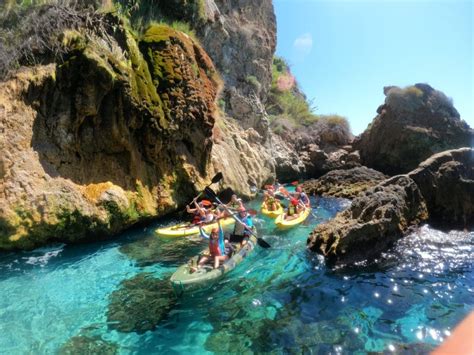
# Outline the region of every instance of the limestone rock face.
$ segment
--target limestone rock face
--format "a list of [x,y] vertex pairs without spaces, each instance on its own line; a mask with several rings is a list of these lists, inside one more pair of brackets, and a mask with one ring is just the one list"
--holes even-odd
[[319,178],[314,180],[308,180],[301,185],[305,192],[312,195],[329,196],[347,198],[354,198],[360,193],[378,184],[387,178],[385,175],[375,170],[363,166],[345,170],[333,170]]
[[362,164],[390,175],[406,173],[414,169],[424,160],[434,154],[445,150],[469,146],[474,142],[473,130],[463,121],[449,99],[442,93],[425,84],[418,84],[404,89],[396,87],[388,87],[383,90],[386,96],[384,104],[377,109],[378,114],[369,127],[354,144],[355,149],[359,149]]
[[276,20],[271,0],[254,1],[250,0],[238,0],[234,1],[222,0],[205,0],[206,22],[198,28],[198,34],[203,46],[212,59],[221,74],[225,82],[223,97],[226,103],[225,110],[228,115],[240,121],[245,128],[252,127],[264,135],[265,127],[259,128],[261,119],[265,120],[265,111],[262,104],[265,102],[272,78],[271,68],[276,45]]
[[430,216],[430,223],[444,227],[465,228],[474,228],[474,149],[470,148],[461,148],[463,149],[452,150],[436,154],[420,164],[419,167],[408,174],[418,185],[426,201]]
[[219,171],[223,173],[224,177],[221,187],[225,188],[230,187],[239,195],[249,198],[254,196],[255,192],[250,191],[252,186],[262,186],[267,183],[275,173],[274,159],[269,153],[270,150],[265,146],[265,139],[255,130],[251,128],[244,130],[236,121],[229,118],[226,118],[219,121],[214,128],[214,143],[212,151],[212,165],[215,172]]
[[310,235],[307,241],[309,249],[325,256],[330,263],[343,264],[360,261],[376,256],[381,252],[385,250],[395,241],[403,236],[410,226],[414,226],[427,219],[428,215],[427,207],[420,191],[415,182],[406,175],[400,175],[387,180],[372,188],[362,193],[355,198],[348,209],[340,213],[332,220],[327,223],[318,226]]
[[117,22],[107,39],[87,37],[76,31],[65,32],[62,40],[70,49],[63,64],[24,69],[7,82],[0,83],[0,129],[1,133],[0,180],[0,249],[32,248],[52,240],[67,241],[94,239],[115,233],[140,220],[165,214],[183,204],[205,185],[209,168],[212,145],[212,130],[217,116],[215,101],[220,86],[217,74],[209,57],[189,36],[165,26],[153,26],[138,41]]

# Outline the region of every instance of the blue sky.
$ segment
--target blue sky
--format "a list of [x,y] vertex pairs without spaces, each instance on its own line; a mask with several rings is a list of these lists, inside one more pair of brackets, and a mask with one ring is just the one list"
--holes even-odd
[[308,98],[313,99],[319,114],[339,113],[349,119],[353,133],[360,134],[376,115],[376,108],[384,102],[383,87],[388,85],[407,86],[420,82],[427,83],[451,97],[462,118],[474,128],[473,28],[474,0],[390,0],[274,0],[277,23],[277,55],[282,56],[289,61],[292,71]]

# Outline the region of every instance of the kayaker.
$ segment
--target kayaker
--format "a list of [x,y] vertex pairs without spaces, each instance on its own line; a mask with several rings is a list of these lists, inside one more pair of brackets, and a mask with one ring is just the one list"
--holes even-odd
[[212,222],[215,218],[215,217],[211,210],[209,209],[204,208],[201,204],[196,202],[196,200],[194,200],[195,207],[194,209],[189,207],[189,204],[187,207],[187,211],[188,213],[192,213],[194,214],[192,222],[194,224],[207,223]]
[[310,206],[310,202],[309,198],[305,192],[304,192],[300,186],[298,186],[297,188],[296,186],[296,191],[295,198],[297,198],[305,207],[309,207]]
[[274,195],[273,191],[265,191],[264,193],[263,202],[265,209],[267,209],[269,211],[274,211],[278,210],[279,206],[280,206]]
[[218,268],[221,261],[226,261],[229,257],[226,253],[226,248],[224,238],[224,232],[221,226],[220,221],[218,221],[218,227],[212,229],[210,235],[205,233],[201,226],[199,228],[201,237],[209,240],[209,256],[202,256],[199,261],[197,267],[191,267],[191,273],[202,267],[210,258],[214,258],[214,269]]
[[248,230],[253,228],[253,223],[251,217],[243,206],[238,209],[238,219],[243,223],[236,221],[233,232],[230,237],[230,242],[235,243],[240,243],[242,246],[246,244],[251,234],[252,233]]
[[239,197],[235,194],[233,194],[230,201],[226,206],[230,209],[237,210],[241,207],[244,207],[242,199],[238,198]]
[[291,198],[286,212],[284,218],[286,220],[292,220],[298,218],[301,211],[300,205],[299,201],[295,198]]

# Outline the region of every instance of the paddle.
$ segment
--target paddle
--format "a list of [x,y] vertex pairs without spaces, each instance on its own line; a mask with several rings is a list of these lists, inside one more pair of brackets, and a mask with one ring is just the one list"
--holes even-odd
[[[210,187],[206,187],[205,190],[206,194],[211,198],[218,202],[235,220],[245,226],[245,224],[222,203],[215,193]],[[265,248],[269,248],[272,246],[269,244],[264,240],[256,235],[250,228],[246,227],[246,228],[251,234],[257,238],[257,244],[262,247]]]
[[[207,188],[211,185],[216,183],[223,179],[223,174],[220,172],[219,172],[211,179],[211,183],[205,187],[205,189],[200,192],[192,201],[194,201],[201,197],[205,190]],[[189,204],[188,205],[189,207]]]

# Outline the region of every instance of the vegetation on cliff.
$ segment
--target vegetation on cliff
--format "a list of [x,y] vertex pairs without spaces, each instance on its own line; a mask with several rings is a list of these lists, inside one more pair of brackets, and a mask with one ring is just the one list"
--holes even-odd
[[272,69],[272,83],[266,107],[271,123],[271,127],[274,132],[287,138],[295,133],[298,136],[310,134],[314,136],[320,136],[328,143],[333,143],[336,145],[345,145],[352,137],[348,120],[344,117],[336,114],[326,115],[320,115],[313,113],[316,109],[312,100],[308,100],[301,90],[295,78],[292,74],[288,63],[282,58],[278,57],[274,57]]

